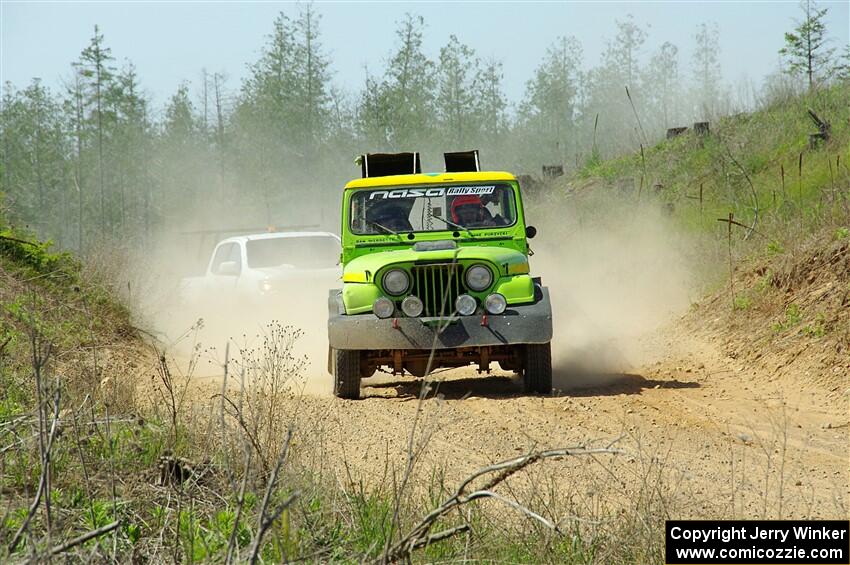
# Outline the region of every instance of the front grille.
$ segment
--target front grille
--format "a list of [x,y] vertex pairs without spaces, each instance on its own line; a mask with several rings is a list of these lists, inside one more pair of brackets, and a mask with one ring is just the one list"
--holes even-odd
[[412,293],[421,299],[424,304],[424,316],[436,317],[441,316],[451,316],[454,312],[454,304],[457,298],[463,291],[461,281],[462,266],[456,263],[444,263],[446,264],[414,265],[412,269],[413,280]]

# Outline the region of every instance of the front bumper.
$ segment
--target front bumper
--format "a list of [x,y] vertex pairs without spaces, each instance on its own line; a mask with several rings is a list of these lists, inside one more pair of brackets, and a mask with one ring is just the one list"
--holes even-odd
[[345,315],[340,290],[331,290],[329,298],[329,319],[328,323],[329,345],[335,349],[377,350],[388,349],[445,349],[465,347],[549,343],[552,338],[552,312],[548,289],[544,287],[539,300],[532,304],[508,307],[502,315],[487,315],[485,326],[482,315],[458,316],[447,318],[408,318],[404,317],[381,319],[372,314]]

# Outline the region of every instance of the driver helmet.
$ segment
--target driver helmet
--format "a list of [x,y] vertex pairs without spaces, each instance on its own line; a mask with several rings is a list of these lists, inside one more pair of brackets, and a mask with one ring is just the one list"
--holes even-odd
[[[478,218],[482,215],[484,208],[481,198],[477,195],[457,196],[452,202],[451,207],[451,212],[452,218],[455,223],[462,223],[462,220],[468,221],[472,218]],[[466,210],[472,210],[469,212]]]

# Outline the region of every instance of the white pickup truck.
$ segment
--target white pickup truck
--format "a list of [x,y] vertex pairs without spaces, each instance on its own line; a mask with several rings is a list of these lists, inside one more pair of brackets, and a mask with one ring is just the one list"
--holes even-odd
[[338,282],[341,276],[340,258],[341,248],[339,236],[326,232],[283,232],[239,236],[227,238],[216,245],[203,276],[184,278],[181,285],[181,297],[188,302],[213,301],[247,305],[264,305],[276,299],[296,299],[305,288],[329,288]]

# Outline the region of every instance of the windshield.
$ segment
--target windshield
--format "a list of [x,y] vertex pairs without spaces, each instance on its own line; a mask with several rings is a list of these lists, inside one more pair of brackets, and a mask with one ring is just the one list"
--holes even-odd
[[356,191],[351,198],[350,230],[355,234],[366,235],[386,233],[443,231],[469,228],[478,229],[510,226],[516,222],[516,207],[513,189],[509,184],[498,184],[455,186],[435,186]]
[[302,236],[300,237],[281,237],[251,240],[246,243],[247,263],[250,268],[266,268],[286,265],[306,269],[331,268],[338,264],[340,252],[340,245],[335,238],[328,236]]

